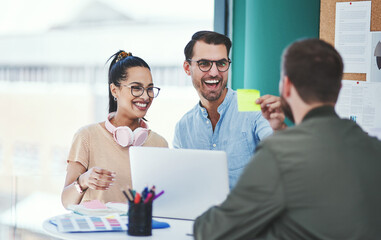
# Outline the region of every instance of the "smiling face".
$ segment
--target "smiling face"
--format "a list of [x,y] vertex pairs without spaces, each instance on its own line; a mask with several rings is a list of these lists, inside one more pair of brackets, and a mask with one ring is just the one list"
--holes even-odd
[[228,71],[222,72],[218,71],[215,62],[210,70],[206,72],[202,72],[199,68],[198,63],[195,61],[204,60],[219,61],[224,60],[228,61],[227,51],[226,46],[222,44],[216,45],[212,44],[208,44],[202,41],[197,41],[194,46],[193,51],[193,56],[191,62],[185,61],[183,66],[186,73],[191,76],[193,84],[199,95],[202,103],[203,101],[216,102],[220,103],[223,101],[225,94],[223,94],[227,84],[228,76]]
[[132,120],[142,118],[145,116],[148,110],[152,103],[153,98],[150,98],[147,94],[146,88],[142,95],[137,97],[132,94],[132,89],[139,87],[147,88],[148,87],[153,87],[152,77],[149,69],[144,67],[132,67],[127,70],[127,79],[120,82],[120,86],[116,87],[113,83],[110,86],[113,96],[117,98],[117,113],[123,115]]

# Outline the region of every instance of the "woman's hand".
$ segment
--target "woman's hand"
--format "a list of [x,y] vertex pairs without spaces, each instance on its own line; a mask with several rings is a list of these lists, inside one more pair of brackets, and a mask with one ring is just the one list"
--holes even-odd
[[113,185],[113,183],[115,180],[116,173],[98,167],[95,167],[91,168],[86,172],[80,176],[79,181],[80,184],[83,189],[84,190],[88,188],[96,190],[106,190]]
[[[61,197],[62,204],[66,209],[71,204],[79,204],[84,196],[84,191],[89,188],[99,190],[106,190],[112,185],[115,180],[116,173],[98,167],[94,167],[86,171],[86,168],[82,164],[78,162],[74,162],[70,161],[68,165],[64,188]],[[78,191],[75,186],[74,182],[77,178],[80,186],[82,190],[82,193],[78,193]]]

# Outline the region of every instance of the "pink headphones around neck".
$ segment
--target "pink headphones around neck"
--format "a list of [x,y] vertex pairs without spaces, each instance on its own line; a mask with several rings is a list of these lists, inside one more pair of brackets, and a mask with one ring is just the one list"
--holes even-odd
[[144,144],[147,139],[148,135],[148,127],[146,123],[142,120],[140,120],[140,127],[136,128],[133,132],[128,126],[124,126],[116,127],[110,123],[110,119],[114,118],[115,112],[111,112],[108,116],[105,122],[105,126],[108,131],[112,134],[114,139],[117,143],[123,147],[132,146],[140,146]]

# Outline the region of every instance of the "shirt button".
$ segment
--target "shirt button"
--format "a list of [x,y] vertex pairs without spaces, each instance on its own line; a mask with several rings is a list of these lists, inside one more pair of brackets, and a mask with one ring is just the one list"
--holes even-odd
[[209,121],[207,119],[206,124],[209,124]]
[[216,147],[216,144],[213,144],[213,147]]

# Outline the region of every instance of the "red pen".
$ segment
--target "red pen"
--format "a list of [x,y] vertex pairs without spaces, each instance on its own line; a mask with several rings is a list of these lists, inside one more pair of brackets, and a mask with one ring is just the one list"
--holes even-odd
[[135,205],[136,204],[140,203],[141,199],[141,195],[137,192],[136,193],[134,201]]
[[154,195],[150,192],[149,192],[145,200],[144,201],[145,204],[149,202],[153,196]]

